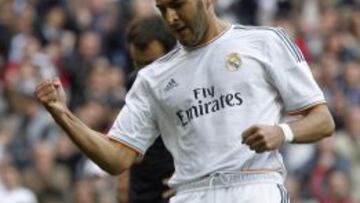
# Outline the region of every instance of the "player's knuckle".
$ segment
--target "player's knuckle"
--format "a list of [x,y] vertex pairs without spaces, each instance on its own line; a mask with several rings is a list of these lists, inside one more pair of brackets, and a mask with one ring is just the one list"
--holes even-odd
[[264,134],[265,136],[265,132],[264,129],[260,129],[256,132],[259,134],[263,136]]

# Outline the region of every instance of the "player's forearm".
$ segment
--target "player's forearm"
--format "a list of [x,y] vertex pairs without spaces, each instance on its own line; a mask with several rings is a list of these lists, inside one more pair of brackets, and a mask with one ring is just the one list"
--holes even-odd
[[335,128],[335,125],[332,117],[328,109],[325,105],[318,105],[307,112],[307,114],[301,119],[291,123],[289,125],[294,134],[294,138],[293,143],[310,143],[315,142],[325,137],[331,136]]
[[123,150],[120,148],[113,145],[104,135],[93,130],[88,127],[75,116],[66,108],[58,108],[49,110],[49,111],[54,119],[62,128],[69,136],[74,143],[92,160],[104,170],[113,175],[117,175],[130,167],[134,160],[136,155],[129,156],[128,151]]

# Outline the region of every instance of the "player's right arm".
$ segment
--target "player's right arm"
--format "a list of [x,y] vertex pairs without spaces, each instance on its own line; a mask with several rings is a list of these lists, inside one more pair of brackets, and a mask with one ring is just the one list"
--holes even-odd
[[41,102],[57,123],[68,135],[73,142],[92,160],[104,170],[113,175],[117,175],[130,167],[134,163],[139,153],[128,147],[117,142],[114,142],[108,139],[106,135],[102,134],[91,129],[76,117],[66,106],[66,97],[59,79],[45,81],[38,85],[34,93],[37,99]]

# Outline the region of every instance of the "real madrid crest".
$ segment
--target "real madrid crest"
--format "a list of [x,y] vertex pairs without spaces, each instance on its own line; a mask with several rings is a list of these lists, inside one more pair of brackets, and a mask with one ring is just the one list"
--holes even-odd
[[232,72],[236,71],[241,67],[242,63],[241,59],[238,53],[232,53],[228,55],[225,64],[226,62],[225,66],[227,70]]

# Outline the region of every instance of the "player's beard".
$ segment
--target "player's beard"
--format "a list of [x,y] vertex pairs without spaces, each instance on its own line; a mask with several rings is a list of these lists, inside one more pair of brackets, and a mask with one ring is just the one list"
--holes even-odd
[[202,0],[197,0],[196,10],[199,12],[196,12],[193,18],[194,20],[188,25],[187,26],[191,31],[192,32],[188,39],[185,39],[181,40],[180,38],[180,43],[184,44],[183,45],[191,47],[198,46],[207,31],[208,27],[207,23],[208,23],[206,19],[205,8],[204,4]]

